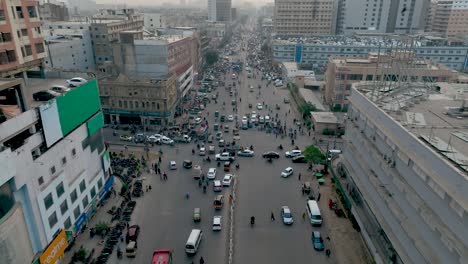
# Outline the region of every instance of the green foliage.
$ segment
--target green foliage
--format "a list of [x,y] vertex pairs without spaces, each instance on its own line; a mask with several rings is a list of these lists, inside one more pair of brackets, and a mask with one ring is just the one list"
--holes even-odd
[[307,102],[298,106],[298,108],[301,113],[303,117],[303,118],[310,117],[310,112],[316,111],[317,109],[314,105],[308,102]]
[[307,147],[306,147],[303,153],[305,158],[309,163],[316,164],[321,164],[325,163],[326,156],[323,154],[321,152],[316,146],[312,145],[311,145]]
[[211,66],[211,65],[215,64],[218,60],[219,59],[219,55],[217,51],[210,49],[212,50],[208,50],[205,54],[205,60],[207,64]]
[[326,129],[323,129],[322,134],[325,135],[335,135],[335,131],[333,130],[329,130],[328,128],[324,128]]
[[129,187],[125,184],[123,184],[120,191],[120,194],[123,195],[125,194],[128,188]]
[[96,233],[100,234],[104,231],[108,230],[109,229],[109,225],[108,224],[104,222],[99,222],[101,223],[97,223],[94,228]]
[[78,250],[76,254],[77,254],[77,260],[80,261],[84,261],[86,258],[87,254],[87,251],[82,245],[79,250]]

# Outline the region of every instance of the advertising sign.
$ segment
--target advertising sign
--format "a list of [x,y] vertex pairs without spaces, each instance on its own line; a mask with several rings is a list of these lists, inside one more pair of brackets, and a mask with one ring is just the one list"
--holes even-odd
[[65,249],[67,248],[68,244],[65,232],[63,229],[57,236],[49,245],[45,250],[41,256],[40,259],[40,263],[43,264],[55,264],[59,258],[60,257],[64,254]]

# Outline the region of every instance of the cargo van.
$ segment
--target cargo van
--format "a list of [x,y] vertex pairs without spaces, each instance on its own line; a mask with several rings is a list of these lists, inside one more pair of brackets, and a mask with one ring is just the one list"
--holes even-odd
[[316,225],[320,226],[322,223],[322,219],[321,215],[317,202],[314,200],[309,200],[307,201],[306,210],[310,220],[310,222],[312,225]]
[[201,230],[197,229],[192,229],[192,230],[186,243],[185,250],[186,253],[189,254],[196,254],[196,253],[201,242],[203,233]]

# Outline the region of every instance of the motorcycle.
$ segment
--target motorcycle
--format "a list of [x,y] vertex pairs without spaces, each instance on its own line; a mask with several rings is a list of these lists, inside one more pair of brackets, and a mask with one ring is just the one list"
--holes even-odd
[[236,168],[236,170],[238,170],[240,166],[239,166],[238,162],[235,166]]
[[250,219],[250,223],[252,227],[255,223],[255,218],[253,215]]
[[271,159],[270,157],[267,161],[270,163],[274,162],[273,161],[272,157]]

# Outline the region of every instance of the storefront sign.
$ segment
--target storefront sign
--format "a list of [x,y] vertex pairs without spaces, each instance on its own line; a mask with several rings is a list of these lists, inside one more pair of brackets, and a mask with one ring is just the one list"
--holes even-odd
[[55,264],[57,261],[59,257],[63,255],[64,251],[68,246],[68,241],[67,243],[66,235],[64,230],[62,230],[57,236],[49,245],[43,253],[40,258],[40,263],[43,264]]
[[103,188],[99,193],[99,200],[102,200],[107,193],[110,189],[112,186],[114,182],[114,176],[110,176],[106,182]]
[[78,218],[75,222],[74,226],[74,230],[75,234],[79,232],[83,224],[87,219],[87,215],[86,212],[83,212]]

